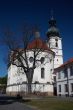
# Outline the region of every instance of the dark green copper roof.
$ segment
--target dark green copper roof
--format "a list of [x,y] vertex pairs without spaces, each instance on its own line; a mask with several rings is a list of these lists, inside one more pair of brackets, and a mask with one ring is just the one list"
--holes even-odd
[[49,28],[47,32],[47,36],[49,37],[54,36],[52,37],[57,36],[59,37],[59,31],[57,27],[56,26],[56,21],[53,17],[49,22]]

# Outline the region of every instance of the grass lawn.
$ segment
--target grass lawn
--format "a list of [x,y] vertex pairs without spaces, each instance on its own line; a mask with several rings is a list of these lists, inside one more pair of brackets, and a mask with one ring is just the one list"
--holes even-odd
[[33,99],[27,102],[25,102],[26,104],[34,106],[37,108],[39,109],[37,110],[73,110],[73,100],[69,100],[67,99],[66,101],[66,99],[52,98],[44,98],[46,99],[42,98],[44,99]]

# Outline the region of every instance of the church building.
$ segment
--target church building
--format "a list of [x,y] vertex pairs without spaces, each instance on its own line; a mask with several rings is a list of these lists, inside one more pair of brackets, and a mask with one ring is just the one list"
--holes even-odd
[[[27,49],[28,59],[28,63],[30,68],[32,67],[34,58],[33,54],[33,50],[36,49],[38,51],[40,49],[41,49],[40,53],[37,57],[40,62],[38,64],[36,61],[36,65],[37,65],[35,69],[34,68],[33,80],[32,78],[31,89],[32,93],[38,94],[53,95],[54,91],[54,86],[53,88],[54,80],[54,69],[58,67],[63,64],[63,60],[62,43],[62,39],[60,35],[60,33],[58,29],[56,24],[56,20],[52,17],[49,22],[49,26],[48,30],[46,34],[47,38],[47,42],[45,42],[40,38],[40,34],[39,32],[35,32],[35,36],[36,36],[35,40],[28,44]],[[7,88],[6,90],[7,94],[11,95],[15,95],[19,94],[22,95],[26,95],[28,92],[28,83],[26,75],[22,68],[16,66],[12,64],[11,64],[8,69],[8,75]],[[24,52],[23,55],[24,57]],[[23,51],[22,49],[21,51]]]

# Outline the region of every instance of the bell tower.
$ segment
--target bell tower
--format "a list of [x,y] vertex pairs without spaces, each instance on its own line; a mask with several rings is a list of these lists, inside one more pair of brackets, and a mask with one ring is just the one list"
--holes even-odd
[[62,38],[60,37],[60,33],[57,27],[56,22],[56,21],[53,17],[53,15],[49,22],[49,28],[47,32],[47,38],[48,36],[47,44],[50,49],[55,52],[54,64],[54,68],[56,68],[60,66],[62,63],[63,65],[63,54],[62,50],[63,52],[62,47]]

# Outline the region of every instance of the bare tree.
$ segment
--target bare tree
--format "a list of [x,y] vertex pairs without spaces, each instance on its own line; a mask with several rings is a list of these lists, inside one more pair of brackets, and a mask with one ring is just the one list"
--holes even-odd
[[[8,47],[10,51],[9,57],[8,60],[8,64],[11,65],[11,64],[16,66],[19,67],[23,68],[24,72],[26,75],[28,83],[28,93],[31,93],[31,85],[33,78],[34,70],[38,65],[39,67],[39,61],[40,63],[40,64],[44,62],[43,56],[40,60],[38,56],[38,55],[42,53],[42,51],[44,51],[43,47],[44,43],[42,44],[40,48],[38,48],[38,44],[36,40],[34,48],[31,47],[31,51],[33,52],[33,59],[31,56],[29,60],[32,62],[32,66],[30,67],[28,60],[28,51],[30,51],[30,46],[29,46],[32,39],[32,36],[34,36],[34,33],[38,30],[34,29],[31,29],[27,26],[28,27],[24,26],[23,30],[23,34],[21,38],[19,38],[18,42],[17,39],[13,38],[14,34],[12,33],[10,29],[6,29],[6,31],[4,33],[5,36],[4,41],[5,43]],[[39,36],[38,34],[37,38]]]

